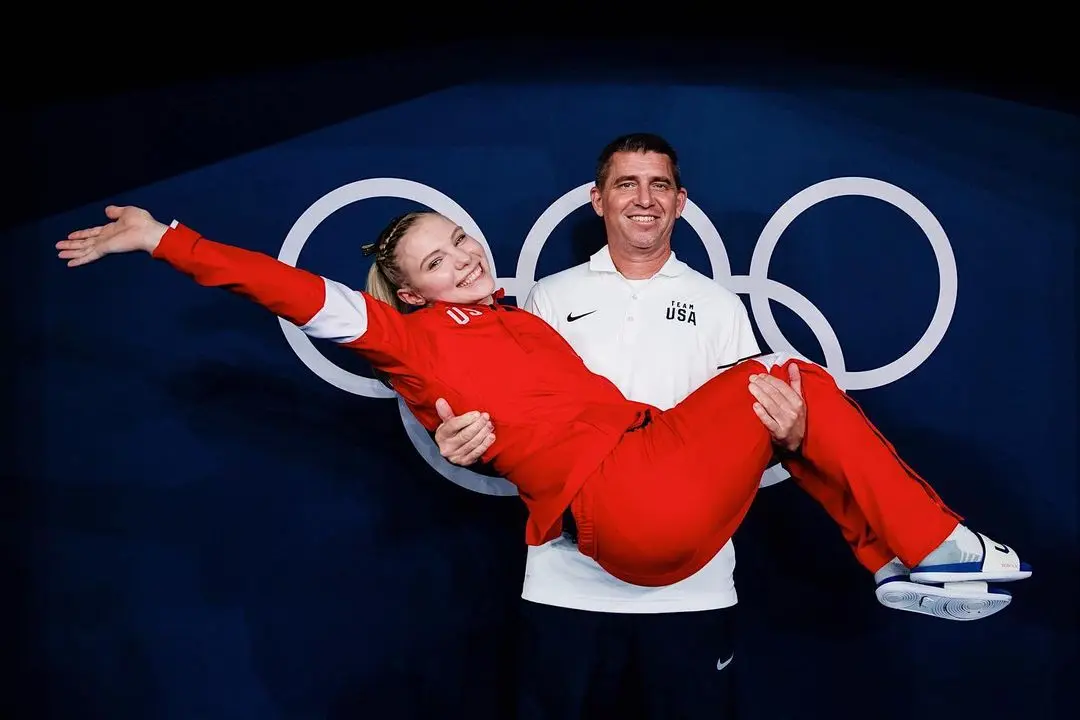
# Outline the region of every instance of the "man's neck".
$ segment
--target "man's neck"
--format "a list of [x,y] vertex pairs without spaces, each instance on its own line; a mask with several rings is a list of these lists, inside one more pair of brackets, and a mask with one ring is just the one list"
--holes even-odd
[[652,277],[664,266],[671,254],[671,249],[669,245],[663,245],[648,251],[637,251],[629,253],[617,250],[609,246],[609,250],[613,263],[620,274],[629,279],[647,279]]

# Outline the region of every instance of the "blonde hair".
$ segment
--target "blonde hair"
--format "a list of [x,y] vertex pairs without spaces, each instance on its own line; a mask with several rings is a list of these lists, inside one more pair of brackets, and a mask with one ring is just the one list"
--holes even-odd
[[363,246],[364,255],[374,255],[375,259],[368,273],[366,291],[373,297],[389,304],[400,312],[405,313],[415,308],[400,299],[397,292],[404,284],[404,275],[401,271],[396,254],[398,244],[420,217],[438,214],[431,210],[409,212],[394,218],[380,233],[376,242]]

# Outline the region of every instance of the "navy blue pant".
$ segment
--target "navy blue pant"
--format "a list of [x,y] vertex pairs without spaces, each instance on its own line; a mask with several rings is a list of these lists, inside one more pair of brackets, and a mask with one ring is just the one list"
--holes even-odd
[[735,673],[735,608],[708,611],[659,614],[631,614],[587,612],[522,601],[521,606],[517,706],[519,720],[588,720],[610,718],[731,720],[736,717]]

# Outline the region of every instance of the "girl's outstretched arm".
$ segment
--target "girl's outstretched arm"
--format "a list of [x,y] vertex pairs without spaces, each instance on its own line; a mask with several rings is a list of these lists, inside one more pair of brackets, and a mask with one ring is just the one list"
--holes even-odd
[[177,222],[165,226],[141,208],[110,206],[105,211],[111,222],[101,226],[75,231],[56,245],[61,259],[66,259],[71,268],[92,263],[110,254],[143,251],[184,273],[202,286],[223,288],[247,298],[297,326],[309,336],[345,344],[390,372],[414,352],[412,339],[404,326],[404,316],[385,303],[314,273],[291,266],[265,254],[216,242]]

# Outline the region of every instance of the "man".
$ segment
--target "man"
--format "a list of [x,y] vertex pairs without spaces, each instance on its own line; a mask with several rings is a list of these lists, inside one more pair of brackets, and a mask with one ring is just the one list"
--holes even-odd
[[[723,369],[760,352],[744,306],[737,296],[675,258],[670,237],[687,201],[675,151],[661,136],[635,133],[615,139],[600,153],[591,200],[594,211],[603,218],[607,244],[586,263],[537,281],[523,306],[546,320],[562,334],[592,370],[612,380],[630,399],[669,409]],[[735,594],[733,544],[729,541],[707,566],[689,579],[667,587],[637,587],[610,577],[596,562],[577,551],[571,532],[545,545],[529,548],[523,588],[519,718],[613,717],[615,700],[629,684],[640,694],[648,717],[720,719],[734,717],[733,663]],[[755,411],[774,439],[778,452],[796,452],[804,436],[806,415],[796,368],[786,384],[770,376],[750,390],[757,401]],[[443,456],[459,465],[472,465],[493,441],[492,426],[477,407],[457,418],[445,401],[438,402],[443,424],[434,435]],[[905,569],[886,566],[878,577],[902,575]]]
[[[726,366],[760,352],[740,298],[677,259],[671,249],[671,233],[686,203],[674,149],[661,137],[639,133],[614,140],[601,152],[591,197],[593,208],[604,220],[607,243],[589,262],[540,280],[533,288],[523,307],[547,320],[565,337],[593,371],[610,378],[629,398],[669,409]],[[593,560],[578,552],[571,538],[565,536],[543,546],[529,548],[523,590],[519,718],[605,717],[614,713],[614,701],[632,671],[649,717],[732,717],[734,701],[730,668],[734,644],[734,550],[731,541],[704,569],[683,582],[660,588],[642,588],[612,578]],[[760,394],[760,416],[780,445],[794,450],[801,440],[805,419],[795,374],[789,387],[778,381]],[[451,409],[440,402],[444,424],[435,435],[445,458],[462,466],[475,462],[493,439],[487,421],[468,413],[455,420]]]

